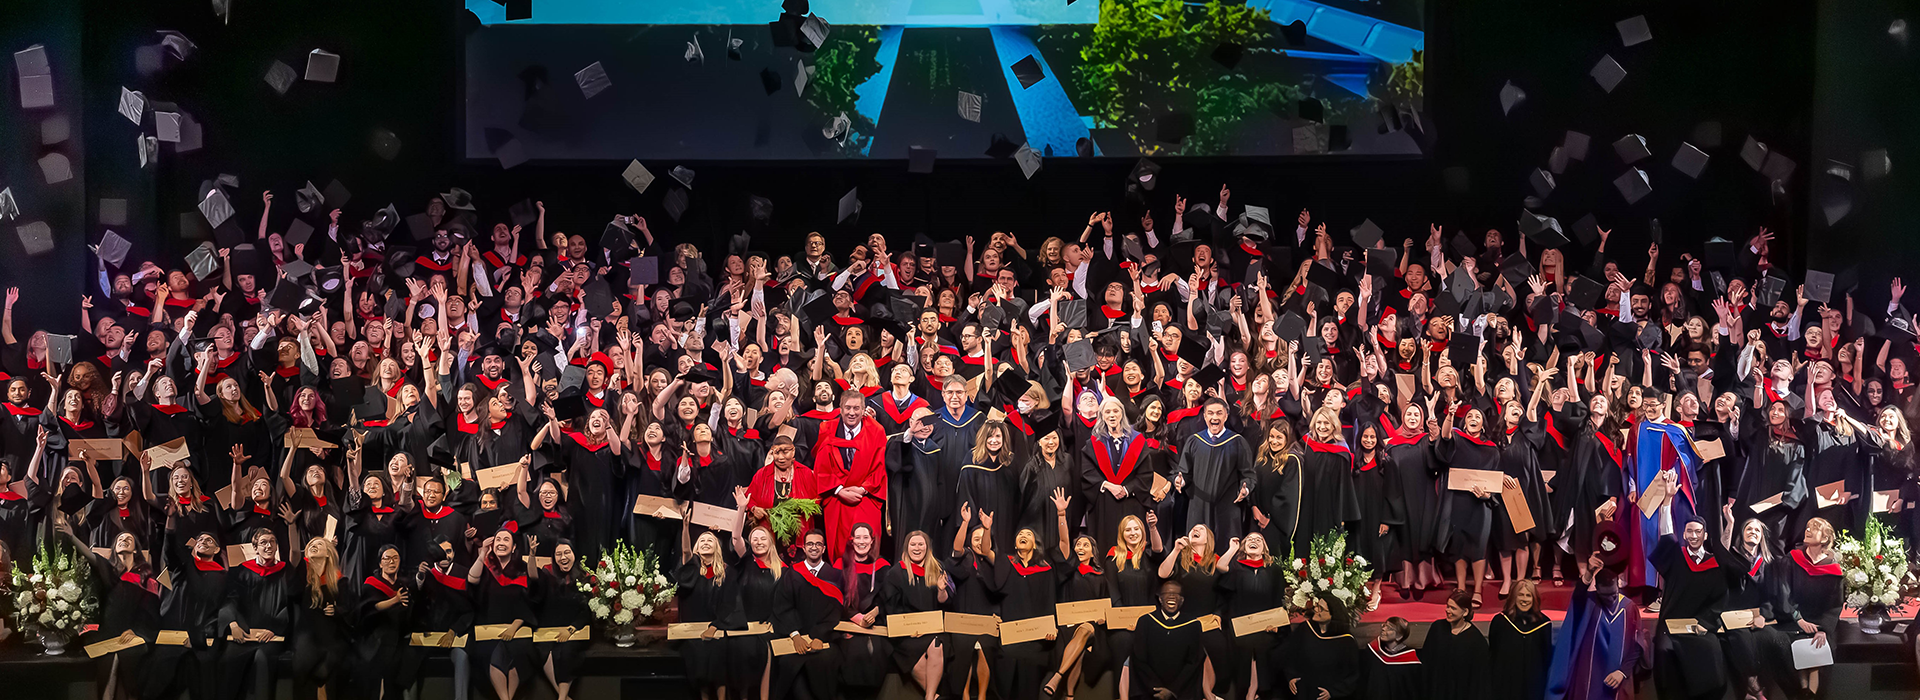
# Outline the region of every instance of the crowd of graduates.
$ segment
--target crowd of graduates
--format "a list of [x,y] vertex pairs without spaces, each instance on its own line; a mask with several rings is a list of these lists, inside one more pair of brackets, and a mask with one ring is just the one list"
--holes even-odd
[[[1220,189],[1214,202],[1139,202],[1129,214],[1093,213],[1083,231],[983,233],[948,242],[875,233],[835,251],[815,232],[797,252],[761,252],[747,235],[717,250],[669,240],[632,215],[587,235],[550,230],[542,203],[487,210],[459,189],[432,198],[405,228],[391,207],[358,224],[319,210],[286,225],[266,193],[257,234],[201,249],[182,264],[101,259],[96,293],[80,300],[78,336],[16,326],[12,289],[0,325],[6,391],[0,451],[0,567],[19,567],[44,543],[63,543],[90,559],[102,612],[83,642],[184,631],[185,644],[133,646],[97,660],[111,697],[267,698],[282,667],[303,696],[394,697],[417,688],[423,660],[450,656],[460,698],[472,682],[504,700],[543,680],[567,698],[584,652],[605,632],[583,583],[616,542],[656,556],[678,599],[655,617],[694,631],[672,642],[703,699],[871,696],[891,672],[929,699],[1069,697],[1105,676],[1129,698],[1616,698],[1647,679],[1663,698],[1797,697],[1819,691],[1818,672],[1794,672],[1792,642],[1830,643],[1843,602],[1833,537],[1878,518],[1910,534],[1913,325],[1894,279],[1888,309],[1854,309],[1849,281],[1809,272],[1801,285],[1771,260],[1771,232],[1682,252],[1609,250],[1609,230],[1448,233],[1439,225],[1399,241],[1367,222],[1338,238],[1303,209],[1290,225]],[[1144,612],[1132,625],[1083,621],[1022,642],[950,630],[891,637],[866,633],[894,616],[939,611],[1016,621],[1054,615],[1059,604],[1102,599]],[[1363,596],[1293,595],[1284,574],[1332,534],[1373,574]],[[1351,636],[1358,615],[1387,601],[1443,598],[1447,613],[1424,633],[1396,616],[1364,643]],[[1235,619],[1288,607],[1295,623],[1237,630]],[[1573,601],[1557,632],[1541,605],[1553,587]],[[1722,612],[1755,611],[1747,627],[1723,625]],[[1642,630],[1643,605],[1663,622]]]

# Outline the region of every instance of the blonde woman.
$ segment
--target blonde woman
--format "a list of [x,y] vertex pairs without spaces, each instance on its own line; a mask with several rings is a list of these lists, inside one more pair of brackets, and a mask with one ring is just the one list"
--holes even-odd
[[[1146,438],[1132,427],[1127,418],[1126,406],[1118,397],[1109,396],[1101,402],[1091,437],[1081,447],[1081,471],[1090,499],[1089,525],[1097,537],[1105,538],[1118,531],[1119,522],[1126,516],[1145,517],[1145,500],[1151,492],[1152,468],[1142,460],[1146,454]],[[1112,547],[1113,541],[1101,541],[1101,547]]]
[[[1843,571],[1833,550],[1835,531],[1829,521],[1816,517],[1809,520],[1804,529],[1801,546],[1790,551],[1791,564],[1783,567],[1781,604],[1783,609],[1778,616],[1783,629],[1794,640],[1811,638],[1816,648],[1832,644],[1844,600]],[[1821,668],[1801,670],[1801,679],[1806,696],[1819,692],[1822,677]]]
[[[1226,553],[1215,565],[1220,577],[1216,585],[1225,595],[1220,616],[1230,619],[1285,606],[1283,578],[1278,559],[1271,559],[1267,540],[1259,533],[1253,533],[1230,541]],[[1258,630],[1234,630],[1231,671],[1235,687],[1243,689],[1249,700],[1274,692],[1277,687],[1277,664],[1267,662],[1279,642],[1278,625]]]
[[718,627],[720,617],[732,607],[732,589],[727,587],[728,568],[721,549],[721,542],[713,530],[702,532],[697,539],[692,538],[690,518],[683,518],[680,538],[681,564],[674,572],[680,623],[704,622],[709,624],[702,638],[680,642],[679,647],[689,680],[702,700],[725,700],[727,676],[727,646]]
[[342,573],[338,553],[330,540],[316,537],[305,543],[303,560],[299,566],[305,590],[300,594],[300,612],[294,616],[296,625],[292,637],[293,655],[292,678],[297,696],[308,697],[317,691],[322,699],[334,695],[349,674],[347,651],[350,633],[346,623],[349,613],[358,607],[352,599],[352,587],[341,587]]
[[[1116,545],[1109,549],[1104,564],[1113,605],[1126,607],[1155,605],[1159,578],[1155,575],[1159,565],[1152,561],[1161,558],[1165,550],[1157,523],[1157,515],[1148,510],[1145,520],[1131,516],[1122,519]],[[1129,697],[1130,677],[1127,661],[1133,646],[1133,630],[1110,628],[1107,632],[1107,648],[1111,650],[1110,668],[1119,687],[1118,697]]]
[[[880,606],[885,615],[922,613],[940,610],[951,594],[952,580],[933,553],[931,538],[925,532],[916,530],[907,534],[902,543],[898,564],[881,573]],[[892,639],[892,653],[896,666],[921,687],[925,700],[933,700],[940,693],[945,667],[946,634],[932,634]]]
[[[737,555],[748,558],[748,562],[743,564],[739,589],[741,611],[745,623],[771,623],[777,595],[785,567],[772,533],[765,525],[755,526],[745,537],[736,532],[733,536],[734,549]],[[760,700],[770,698],[772,658],[768,650],[771,633],[755,634],[732,634],[728,636],[728,664],[733,670],[733,686],[747,692],[755,692]]]

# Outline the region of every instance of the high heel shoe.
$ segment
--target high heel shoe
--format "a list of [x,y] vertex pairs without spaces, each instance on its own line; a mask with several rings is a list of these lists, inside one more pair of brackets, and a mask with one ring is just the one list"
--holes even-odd
[[1062,674],[1056,670],[1043,686],[1041,690],[1043,694],[1046,698],[1053,698],[1059,690],[1058,684],[1062,679]]

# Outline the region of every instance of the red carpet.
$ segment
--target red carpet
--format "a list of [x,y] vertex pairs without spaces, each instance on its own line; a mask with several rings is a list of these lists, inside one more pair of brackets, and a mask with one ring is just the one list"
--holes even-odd
[[[1395,616],[1404,618],[1410,622],[1428,622],[1443,618],[1447,597],[1454,589],[1450,584],[1427,590],[1411,600],[1403,601],[1395,584],[1386,582],[1381,589],[1380,607],[1363,615],[1362,622],[1380,622]],[[1584,585],[1575,580],[1556,586],[1551,580],[1543,580],[1537,583],[1544,611],[1554,621],[1563,620],[1576,586]],[[1485,619],[1500,611],[1505,601],[1498,597],[1500,581],[1484,581],[1481,589],[1483,606],[1476,612],[1475,619]],[[1858,615],[1852,609],[1845,609],[1842,617],[1854,618]],[[1657,618],[1657,614],[1643,611],[1643,617],[1650,619]]]

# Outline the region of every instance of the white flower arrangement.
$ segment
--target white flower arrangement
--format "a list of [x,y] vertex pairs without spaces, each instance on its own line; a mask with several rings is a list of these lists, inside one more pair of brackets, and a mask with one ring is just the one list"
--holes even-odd
[[33,634],[51,633],[70,637],[77,636],[98,611],[99,605],[88,585],[90,566],[85,557],[71,551],[67,545],[43,539],[33,558],[12,571],[11,582],[16,593],[14,619],[20,629]]
[[1284,598],[1289,609],[1302,614],[1309,614],[1314,597],[1327,596],[1342,603],[1353,621],[1357,621],[1366,610],[1356,602],[1367,600],[1369,596],[1366,585],[1372,573],[1365,558],[1349,552],[1343,535],[1329,534],[1314,538],[1308,553],[1291,560],[1283,574]]
[[1857,610],[1873,606],[1884,606],[1892,610],[1903,609],[1910,600],[1909,591],[1916,581],[1909,569],[1905,543],[1891,532],[1891,528],[1876,518],[1868,518],[1863,536],[1857,540],[1845,534],[1839,535],[1835,548],[1839,553],[1838,562],[1844,573],[1843,580],[1846,606]]
[[622,542],[606,552],[597,566],[589,572],[588,581],[580,585],[582,592],[588,595],[588,607],[595,617],[616,630],[640,624],[652,619],[656,611],[662,610],[675,593],[675,588],[660,569],[658,558],[652,552],[638,551]]

